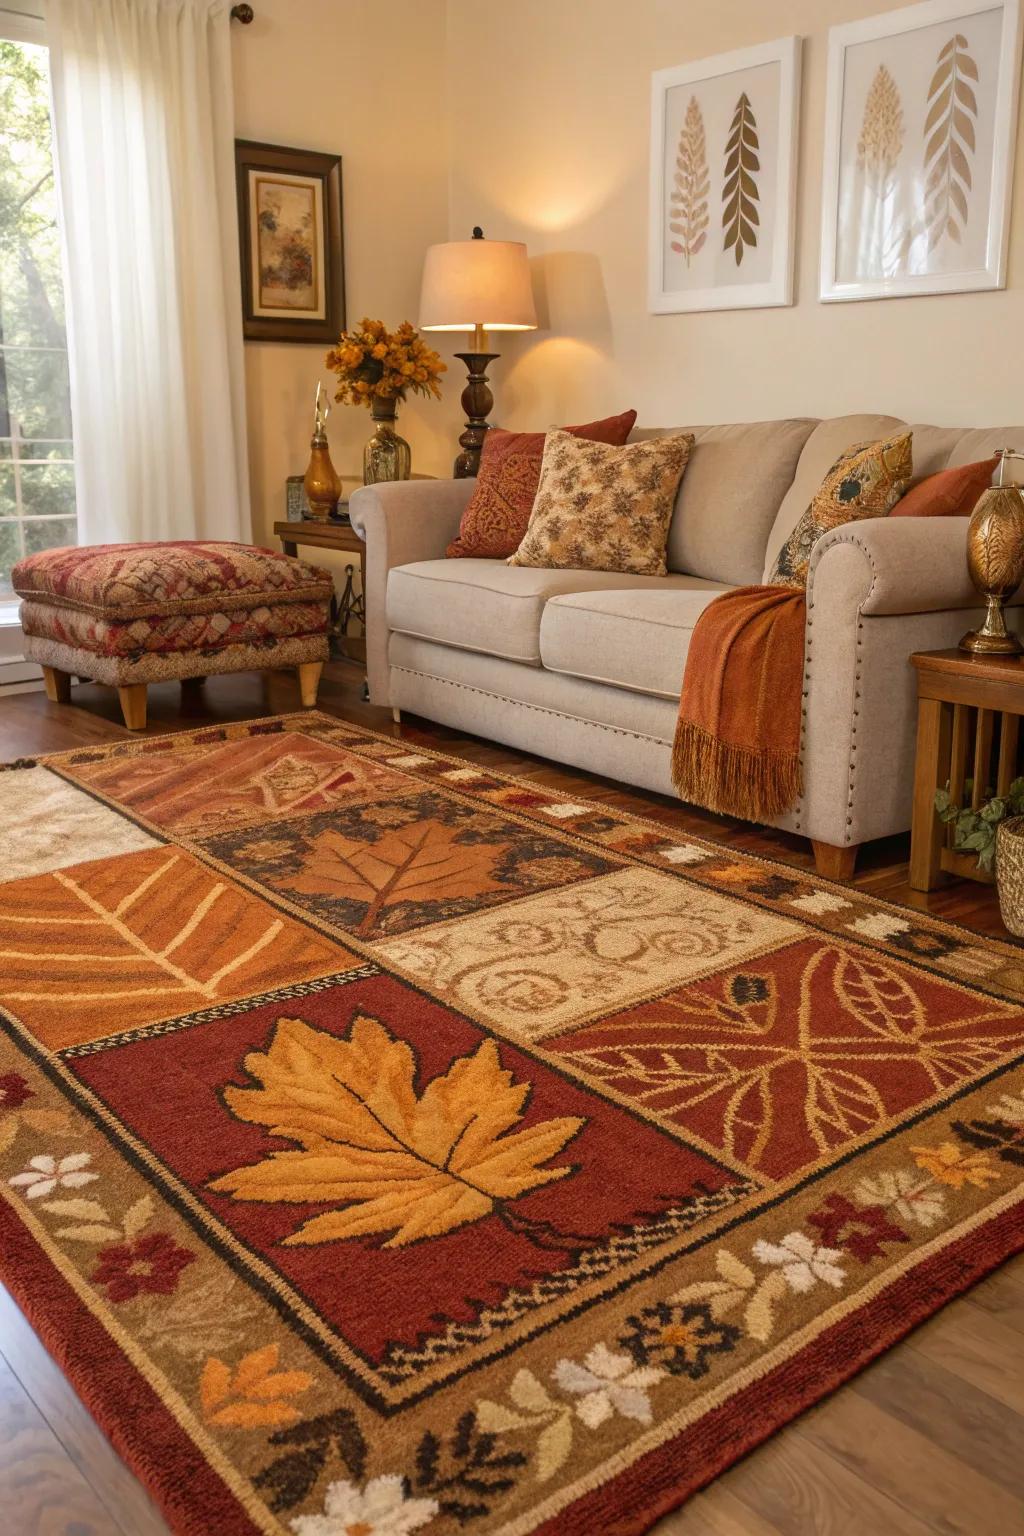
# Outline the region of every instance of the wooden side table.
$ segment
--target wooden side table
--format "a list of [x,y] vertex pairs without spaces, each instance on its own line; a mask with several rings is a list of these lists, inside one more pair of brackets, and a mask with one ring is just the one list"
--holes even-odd
[[[349,638],[347,629],[352,622],[359,622],[365,632],[365,563],[365,544],[347,522],[304,520],[300,522],[278,521],[273,524],[273,532],[281,541],[283,553],[288,556],[296,556],[300,545],[354,555],[355,559],[346,564],[346,582],[340,598],[332,597],[332,641],[351,659],[365,662],[366,647],[364,638]],[[355,590],[355,571],[359,570],[359,591]]]
[[911,843],[910,886],[921,891],[932,890],[947,874],[992,883],[992,877],[978,868],[974,854],[952,848],[953,827],[941,823],[934,807],[935,791],[949,784],[952,803],[963,806],[966,780],[972,779],[971,806],[977,810],[992,793],[1004,796],[1017,773],[1020,720],[1024,712],[1024,657],[979,657],[955,649],[915,654],[910,658],[918,674],[918,719]]

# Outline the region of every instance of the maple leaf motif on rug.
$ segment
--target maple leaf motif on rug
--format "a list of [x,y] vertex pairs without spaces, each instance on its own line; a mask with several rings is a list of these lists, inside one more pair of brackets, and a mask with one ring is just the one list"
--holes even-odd
[[312,712],[62,753],[0,773],[0,1219],[0,1277],[179,1536],[498,1536],[633,1536],[1024,1244],[1024,972],[1017,947],[673,828],[500,774]]
[[477,1220],[531,1189],[574,1173],[572,1166],[541,1168],[583,1127],[580,1118],[557,1118],[514,1132],[530,1089],[501,1068],[496,1043],[484,1040],[473,1056],[458,1059],[417,1098],[414,1085],[415,1061],[408,1044],[395,1038],[376,1020],[359,1016],[344,1042],[293,1019],[279,1019],[267,1053],[246,1056],[245,1069],[262,1084],[260,1088],[225,1088],[225,1101],[238,1118],[264,1125],[276,1136],[302,1142],[301,1152],[275,1152],[265,1161],[220,1177],[210,1187],[242,1200],[342,1205],[310,1220],[283,1241],[313,1245],[375,1232],[393,1232],[385,1246],[403,1246]]

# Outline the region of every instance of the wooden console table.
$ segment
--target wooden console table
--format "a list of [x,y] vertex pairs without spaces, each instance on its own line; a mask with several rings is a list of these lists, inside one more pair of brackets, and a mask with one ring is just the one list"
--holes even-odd
[[972,780],[971,805],[977,810],[993,792],[1004,796],[1017,773],[1020,720],[1024,712],[1024,657],[978,657],[956,649],[915,654],[910,658],[917,672],[918,718],[909,885],[920,891],[932,890],[947,874],[991,883],[993,878],[978,868],[974,854],[952,848],[952,827],[941,823],[934,807],[935,791],[949,784],[952,803],[963,806],[966,781]]
[[[332,597],[332,643],[351,659],[365,662],[365,638],[349,638],[347,629],[352,622],[359,622],[365,635],[365,544],[347,522],[308,520],[300,521],[276,521],[273,526],[274,533],[281,541],[283,554],[296,557],[299,545],[349,554],[357,557],[346,565],[346,582],[340,598]],[[359,570],[359,589],[355,587],[355,571]]]

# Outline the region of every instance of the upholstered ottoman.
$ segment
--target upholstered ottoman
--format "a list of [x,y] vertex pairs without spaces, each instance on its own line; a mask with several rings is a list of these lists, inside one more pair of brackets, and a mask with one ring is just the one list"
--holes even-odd
[[146,684],[169,679],[196,679],[213,673],[298,668],[303,706],[314,706],[321,668],[328,655],[328,631],[333,584],[329,573],[304,561],[242,544],[179,541],[54,549],[34,554],[15,564],[11,583],[20,597],[25,656],[42,664],[49,699],[68,702],[72,675],[117,687],[128,729],[146,728]]

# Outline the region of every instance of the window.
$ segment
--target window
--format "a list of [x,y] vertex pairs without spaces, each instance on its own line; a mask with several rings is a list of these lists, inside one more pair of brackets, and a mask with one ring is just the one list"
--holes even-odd
[[43,43],[28,41],[29,24],[0,12],[0,619],[13,612],[12,565],[26,553],[77,541],[67,350],[49,107],[48,52]]

